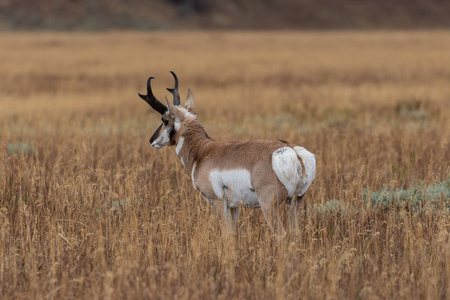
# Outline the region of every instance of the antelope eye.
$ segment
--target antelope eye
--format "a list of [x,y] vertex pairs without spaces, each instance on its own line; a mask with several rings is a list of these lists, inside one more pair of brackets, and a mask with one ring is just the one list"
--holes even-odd
[[164,125],[167,126],[168,125],[168,121],[164,119],[161,119]]

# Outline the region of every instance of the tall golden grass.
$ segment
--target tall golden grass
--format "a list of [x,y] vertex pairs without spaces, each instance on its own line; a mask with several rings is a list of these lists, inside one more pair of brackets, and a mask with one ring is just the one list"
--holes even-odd
[[[406,205],[385,210],[363,204],[364,191],[378,191],[385,187],[409,187],[416,183],[429,185],[448,179],[450,155],[450,32],[384,32],[232,33],[222,32],[200,33],[38,33],[0,34],[0,299],[156,299],[160,298],[195,299],[445,299],[450,297],[450,218],[448,213],[429,210],[414,212]],[[171,148],[156,151],[147,141],[160,122],[160,117],[136,95],[144,91],[147,77],[154,76],[153,90],[159,99],[164,99],[165,88],[173,85],[170,69],[178,73],[183,101],[188,86],[196,96],[196,112],[210,135],[216,139],[284,139],[305,147],[316,155],[318,163],[316,180],[308,191],[300,226],[283,239],[275,240],[259,209],[243,209],[236,235],[228,240],[221,235],[219,224],[210,207],[192,187],[190,179]],[[316,208],[334,198],[353,209],[324,212]]]

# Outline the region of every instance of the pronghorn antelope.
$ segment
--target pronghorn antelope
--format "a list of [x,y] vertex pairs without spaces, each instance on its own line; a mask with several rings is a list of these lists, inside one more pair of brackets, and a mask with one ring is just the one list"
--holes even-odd
[[172,146],[176,145],[175,150],[183,165],[191,176],[193,187],[198,190],[206,201],[213,205],[222,220],[226,220],[227,228],[234,231],[239,214],[241,205],[253,208],[261,207],[264,215],[271,229],[277,234],[285,234],[283,226],[278,214],[278,207],[281,202],[287,200],[292,211],[290,221],[297,221],[301,200],[314,179],[316,171],[316,163],[315,156],[304,148],[281,140],[225,141],[215,141],[209,137],[193,110],[194,104],[194,97],[189,88],[184,107],[180,106],[180,98],[178,88],[178,79],[175,73],[170,70],[175,80],[175,87],[167,90],[173,94],[173,104],[168,101],[166,96],[167,107],[156,99],[151,88],[151,76],[147,82],[147,95],[138,95],[155,110],[162,115],[162,122],[150,139],[151,146],[157,149],[167,146]]

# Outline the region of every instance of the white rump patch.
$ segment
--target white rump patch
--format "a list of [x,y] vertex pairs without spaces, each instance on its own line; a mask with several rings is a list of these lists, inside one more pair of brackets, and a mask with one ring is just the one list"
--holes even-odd
[[159,136],[156,140],[152,142],[151,146],[157,149],[159,149],[167,145],[168,142],[169,144],[170,138],[170,128],[166,128]]
[[305,167],[305,173],[306,175],[303,181],[303,186],[300,190],[299,196],[300,196],[304,195],[311,184],[315,178],[316,172],[316,162],[315,155],[310,152],[304,148],[299,146],[295,146],[294,149],[297,154],[302,160]]
[[184,141],[184,137],[180,137],[179,139],[175,150],[176,150],[176,153],[178,156],[182,148]]
[[300,179],[302,175],[302,169],[296,153],[292,148],[287,147],[283,147],[274,151],[272,155],[272,167],[281,183],[285,186],[289,197],[293,197],[297,187],[297,183]]
[[[290,198],[296,194],[301,197],[307,190],[315,177],[315,156],[304,148],[296,146],[294,149],[287,147],[280,148],[273,152],[272,157],[272,167],[281,183],[284,185]],[[303,174],[302,166],[297,156],[301,158],[305,167],[305,177]]]
[[259,207],[258,197],[251,184],[250,171],[243,169],[236,169],[232,170],[214,170],[210,173],[209,178],[212,184],[214,192],[217,198],[222,199],[226,199],[228,203],[228,207],[238,207],[241,201],[243,205],[250,207]]

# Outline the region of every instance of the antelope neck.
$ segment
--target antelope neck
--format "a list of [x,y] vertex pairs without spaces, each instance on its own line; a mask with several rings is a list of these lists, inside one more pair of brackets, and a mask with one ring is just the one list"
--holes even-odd
[[207,134],[201,124],[196,120],[191,120],[185,127],[177,141],[176,149],[176,153],[185,167],[190,174],[195,163],[197,163],[203,157],[205,157],[205,146],[213,140],[207,135]]

